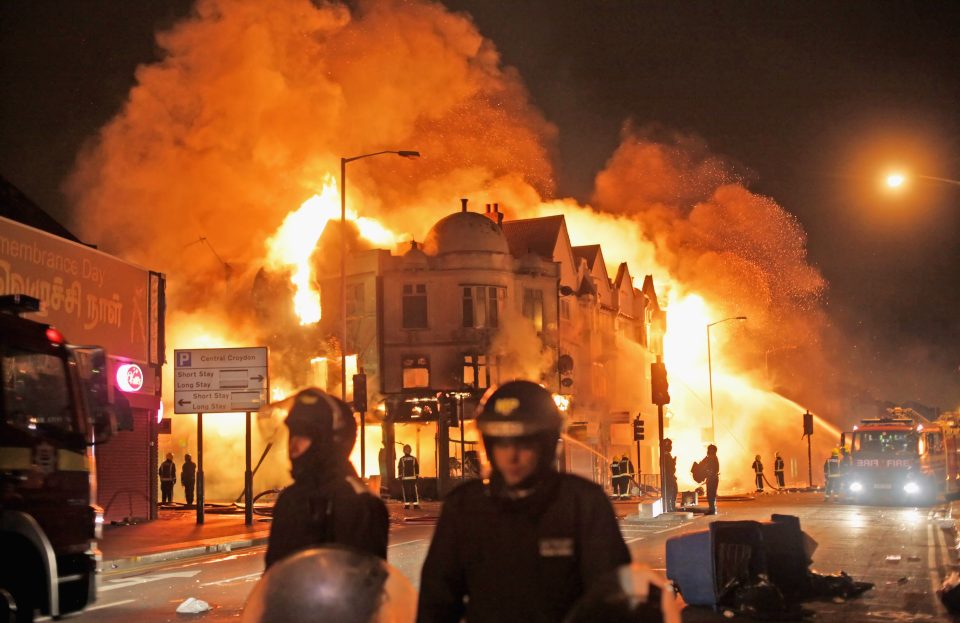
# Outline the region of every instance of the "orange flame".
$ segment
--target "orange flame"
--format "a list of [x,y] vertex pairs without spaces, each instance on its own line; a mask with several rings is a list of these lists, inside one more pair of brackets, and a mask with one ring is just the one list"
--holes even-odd
[[[322,316],[319,291],[316,286],[311,269],[310,258],[328,223],[340,216],[340,197],[336,181],[331,174],[326,174],[321,192],[304,201],[298,209],[288,214],[277,231],[267,242],[267,266],[273,269],[289,270],[291,281],[294,287],[294,308],[302,325],[318,322]],[[346,219],[356,224],[362,238],[381,246],[393,246],[401,240],[400,236],[385,227],[373,218],[359,217],[355,211],[347,209]]]

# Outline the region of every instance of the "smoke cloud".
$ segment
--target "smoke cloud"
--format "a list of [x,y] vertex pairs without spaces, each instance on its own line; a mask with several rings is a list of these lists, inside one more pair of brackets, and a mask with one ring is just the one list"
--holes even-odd
[[[167,274],[172,345],[203,347],[197,335],[175,327],[203,315],[207,338],[265,338],[262,318],[290,316],[286,302],[273,309],[252,309],[250,290],[267,254],[264,245],[289,213],[320,190],[326,177],[339,173],[340,158],[394,149],[420,150],[422,157],[411,161],[388,155],[349,164],[348,207],[419,240],[436,220],[455,210],[462,195],[477,203],[500,202],[510,219],[564,213],[574,244],[601,243],[610,268],[627,260],[635,277],[654,274],[663,303],[696,293],[720,316],[747,315],[750,329],[736,333],[737,345],[721,340],[716,343],[741,370],[758,374],[762,386],[771,376],[769,366],[797,354],[829,377],[820,347],[827,325],[821,302],[826,282],[807,261],[805,234],[795,218],[769,198],[750,192],[744,176],[695,137],[626,125],[621,144],[597,178],[591,207],[554,196],[554,128],[532,103],[517,71],[503,65],[494,44],[480,34],[470,18],[429,1],[363,0],[352,6],[296,0],[273,4],[252,0],[198,0],[192,15],[156,37],[161,59],[137,69],[137,82],[123,108],[83,150],[68,184],[78,232],[106,250]],[[827,403],[821,382],[791,373],[782,380],[796,397]],[[541,375],[545,360],[537,340],[514,339],[510,350],[530,340],[530,352],[516,356],[517,367]],[[174,436],[187,448],[184,430],[178,424]],[[286,292],[261,273],[260,282]],[[754,417],[770,407],[759,404],[750,412]]]

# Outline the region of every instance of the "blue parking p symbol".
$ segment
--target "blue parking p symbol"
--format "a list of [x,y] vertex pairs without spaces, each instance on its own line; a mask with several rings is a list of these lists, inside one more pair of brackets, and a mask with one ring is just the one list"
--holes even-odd
[[189,351],[182,351],[177,353],[177,367],[191,367],[191,357],[192,353]]

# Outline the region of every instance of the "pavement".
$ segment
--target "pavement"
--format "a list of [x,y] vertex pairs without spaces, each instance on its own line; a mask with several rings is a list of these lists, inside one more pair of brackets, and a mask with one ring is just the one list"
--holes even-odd
[[[103,537],[99,542],[104,570],[127,569],[150,564],[238,550],[267,544],[271,523],[270,517],[254,514],[253,526],[246,526],[242,505],[233,512],[222,506],[207,507],[204,524],[196,524],[196,508],[181,505],[160,508],[156,520],[132,524],[109,524],[104,526]],[[436,501],[423,501],[420,509],[404,509],[402,502],[386,501],[392,524],[433,523],[439,518],[441,503]],[[638,504],[648,499],[634,498],[629,500],[612,500],[617,516],[631,522],[649,521],[638,516]]]

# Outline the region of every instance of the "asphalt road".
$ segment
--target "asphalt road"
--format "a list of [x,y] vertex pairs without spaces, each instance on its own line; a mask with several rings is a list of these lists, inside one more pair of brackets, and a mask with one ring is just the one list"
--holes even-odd
[[[856,579],[876,583],[875,588],[859,598],[842,603],[812,602],[805,605],[817,613],[816,621],[868,622],[950,620],[935,596],[935,589],[952,568],[945,535],[937,518],[943,508],[925,509],[827,504],[816,494],[767,495],[754,501],[722,503],[717,517],[697,516],[693,519],[663,518],[639,524],[621,521],[622,531],[635,560],[644,562],[656,569],[665,569],[665,541],[672,536],[703,529],[709,520],[768,519],[771,512],[799,515],[802,528],[819,543],[812,567],[824,574],[844,570]],[[262,573],[264,547],[104,574],[98,603],[72,621],[137,622],[200,620],[206,621],[237,620],[249,593]],[[426,522],[414,525],[392,524],[388,559],[416,585],[434,525]],[[200,615],[180,615],[175,612],[177,605],[190,596],[210,603],[212,610]],[[686,608],[683,621],[726,621],[722,614],[701,608]]]

